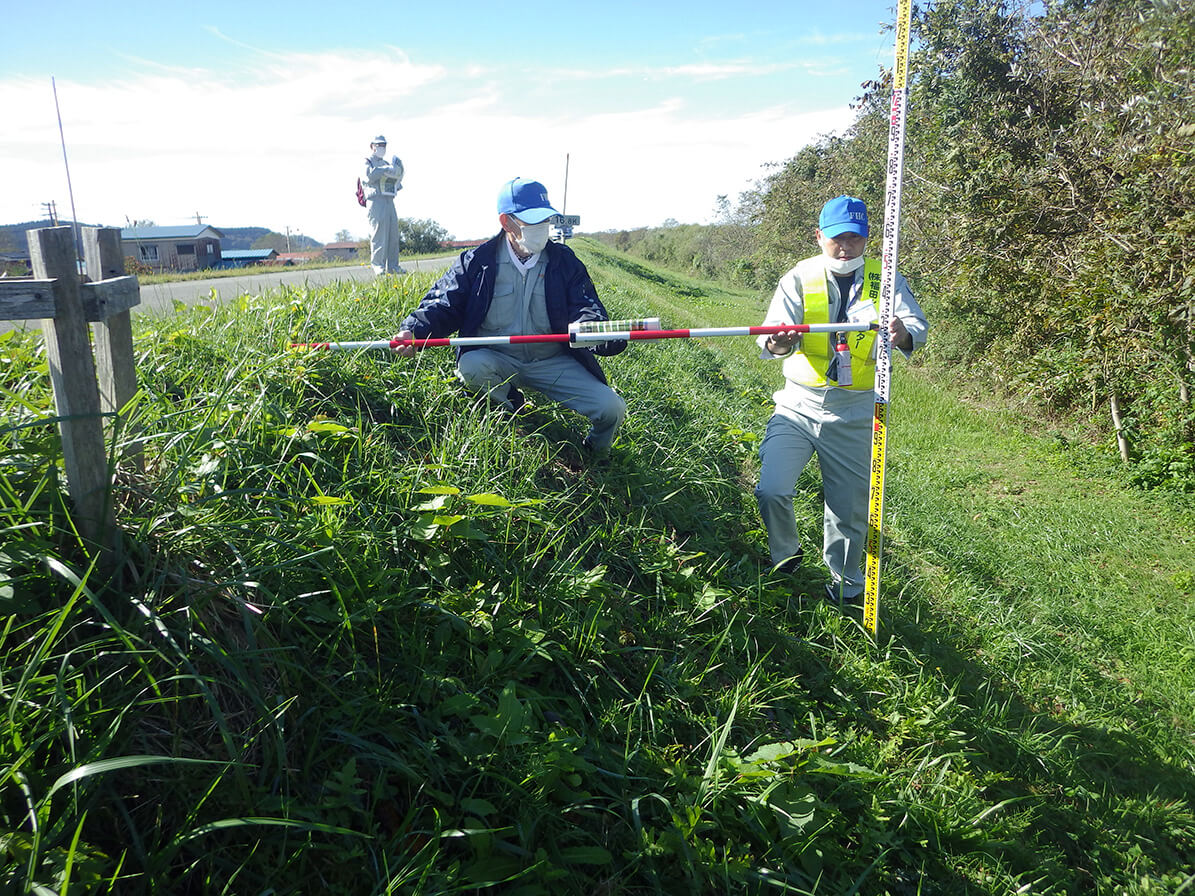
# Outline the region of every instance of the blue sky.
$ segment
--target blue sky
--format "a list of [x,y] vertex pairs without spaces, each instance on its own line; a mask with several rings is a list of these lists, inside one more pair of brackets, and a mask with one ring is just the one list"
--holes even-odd
[[262,226],[331,241],[339,230],[365,236],[365,215],[352,196],[371,136],[383,132],[407,169],[399,216],[434,219],[459,238],[483,237],[497,231],[495,199],[500,183],[516,175],[541,179],[558,209],[565,204],[565,164],[568,157],[567,213],[581,215],[583,231],[710,221],[719,195],[736,196],[816,137],[848,127],[860,83],[892,65],[892,6],[884,0],[839,4],[791,2],[707,3],[700,0],[533,4],[485,2],[359,4],[129,3],[106,7],[71,1],[13,4],[3,13],[4,51],[0,56],[0,224],[40,219],[43,202],[53,200],[64,217],[71,212],[50,78],[56,83],[78,218],[115,227],[143,218],[165,226],[202,220],[217,227]]

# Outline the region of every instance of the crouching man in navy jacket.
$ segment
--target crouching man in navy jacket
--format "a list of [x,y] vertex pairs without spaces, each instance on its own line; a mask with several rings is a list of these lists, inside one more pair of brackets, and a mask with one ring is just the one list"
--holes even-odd
[[[448,337],[454,333],[466,338],[566,332],[570,323],[608,320],[608,315],[597,294],[585,266],[567,246],[548,240],[549,220],[558,212],[550,205],[545,187],[539,182],[518,177],[504,184],[497,199],[501,232],[482,245],[463,253],[401,324],[400,340]],[[606,459],[626,412],[626,402],[610,388],[594,355],[614,355],[626,348],[626,341],[613,341],[592,348],[556,342],[457,347],[457,373],[467,390],[484,395],[492,405],[516,412],[523,404],[522,388],[532,389],[588,418],[592,424],[583,446],[592,459]],[[408,345],[394,349],[398,354],[413,358],[416,348]]]

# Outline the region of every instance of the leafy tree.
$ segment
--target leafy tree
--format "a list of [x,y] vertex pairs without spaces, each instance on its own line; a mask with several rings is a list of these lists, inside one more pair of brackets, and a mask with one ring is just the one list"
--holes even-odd
[[[926,305],[937,325],[935,344],[948,360],[989,371],[995,384],[1055,412],[1080,408],[1116,435],[1119,453],[1156,480],[1195,480],[1195,420],[1190,399],[1195,356],[1192,333],[1193,276],[1184,247],[1195,232],[1195,129],[1187,120],[1195,96],[1190,60],[1195,54],[1195,18],[1190,0],[1053,2],[1036,17],[1008,5],[959,0],[928,4],[919,11],[910,122],[911,176],[906,175],[901,266],[929,285]],[[1102,404],[1106,415],[1090,414]]]
[[401,245],[404,251],[412,253],[425,253],[439,251],[441,242],[451,238],[448,232],[432,219],[412,219],[400,218],[398,222],[398,230]]
[[[757,223],[756,248],[753,263],[758,287],[771,284],[797,260],[816,252],[814,234],[820,209],[827,199],[843,194],[858,196],[876,213],[883,208],[890,87],[891,79],[865,82],[863,96],[857,99],[858,118],[844,135],[829,135],[804,148],[765,179],[758,191],[742,194],[739,203],[740,216],[745,219],[751,214]],[[873,215],[872,229],[877,235],[883,227],[878,213]],[[755,212],[745,210],[746,205],[754,206]]]
[[[901,265],[934,321],[934,355],[1008,395],[1049,413],[1081,415],[1108,435],[1140,481],[1195,485],[1195,274],[1188,249],[1195,234],[1195,70],[1195,2],[1191,0],[1046,0],[1045,5],[971,0],[938,0],[916,8],[901,228]],[[799,257],[809,253],[818,209],[831,196],[848,192],[869,202],[875,238],[881,234],[891,75],[885,72],[863,85],[855,123],[845,135],[822,137],[777,166],[734,208],[721,196],[718,224],[694,231],[681,226],[609,235],[614,244],[661,264],[727,276],[765,289]]]

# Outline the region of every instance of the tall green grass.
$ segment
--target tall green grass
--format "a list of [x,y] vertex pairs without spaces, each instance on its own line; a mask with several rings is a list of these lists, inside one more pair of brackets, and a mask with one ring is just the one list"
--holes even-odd
[[[291,353],[289,341],[385,337],[431,282],[420,275],[310,291],[288,290],[140,323],[136,427],[148,468],[117,471],[115,495],[124,538],[115,568],[93,569],[73,536],[58,470],[44,356],[33,337],[6,333],[0,379],[0,599],[6,611],[0,670],[6,727],[0,748],[0,878],[6,891],[50,893],[1013,893],[1174,893],[1195,888],[1192,520],[1152,496],[1120,491],[999,412],[961,404],[927,367],[900,366],[891,418],[887,559],[879,641],[815,598],[823,578],[813,563],[789,580],[767,574],[765,540],[752,500],[758,443],[779,373],[741,339],[638,344],[603,365],[631,409],[608,471],[581,463],[582,420],[542,401],[512,419],[485,412],[455,384],[448,352],[424,351],[414,363],[383,355]],[[577,241],[614,317],[658,313],[671,325],[744,323],[761,317],[766,298],[678,277]],[[799,522],[812,545],[821,537],[817,467],[800,480]]]

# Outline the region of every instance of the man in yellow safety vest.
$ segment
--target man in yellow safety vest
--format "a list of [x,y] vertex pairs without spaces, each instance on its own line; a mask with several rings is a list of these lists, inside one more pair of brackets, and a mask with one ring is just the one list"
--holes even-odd
[[[827,598],[844,603],[859,601],[865,587],[861,565],[866,533],[876,357],[876,332],[866,330],[841,333],[782,333],[758,338],[763,358],[783,359],[784,388],[774,393],[775,409],[760,447],[761,471],[755,494],[767,534],[771,563],[780,572],[792,572],[801,564],[803,553],[793,506],[796,481],[815,451],[818,456],[824,491],[823,558],[833,580],[826,585]],[[868,323],[879,319],[881,262],[864,256],[869,231],[866,204],[856,197],[839,196],[824,203],[815,234],[822,253],[802,261],[780,278],[763,325],[806,324],[838,322]],[[903,276],[894,276],[893,313],[889,328],[892,346],[907,356],[925,343],[929,325]]]

